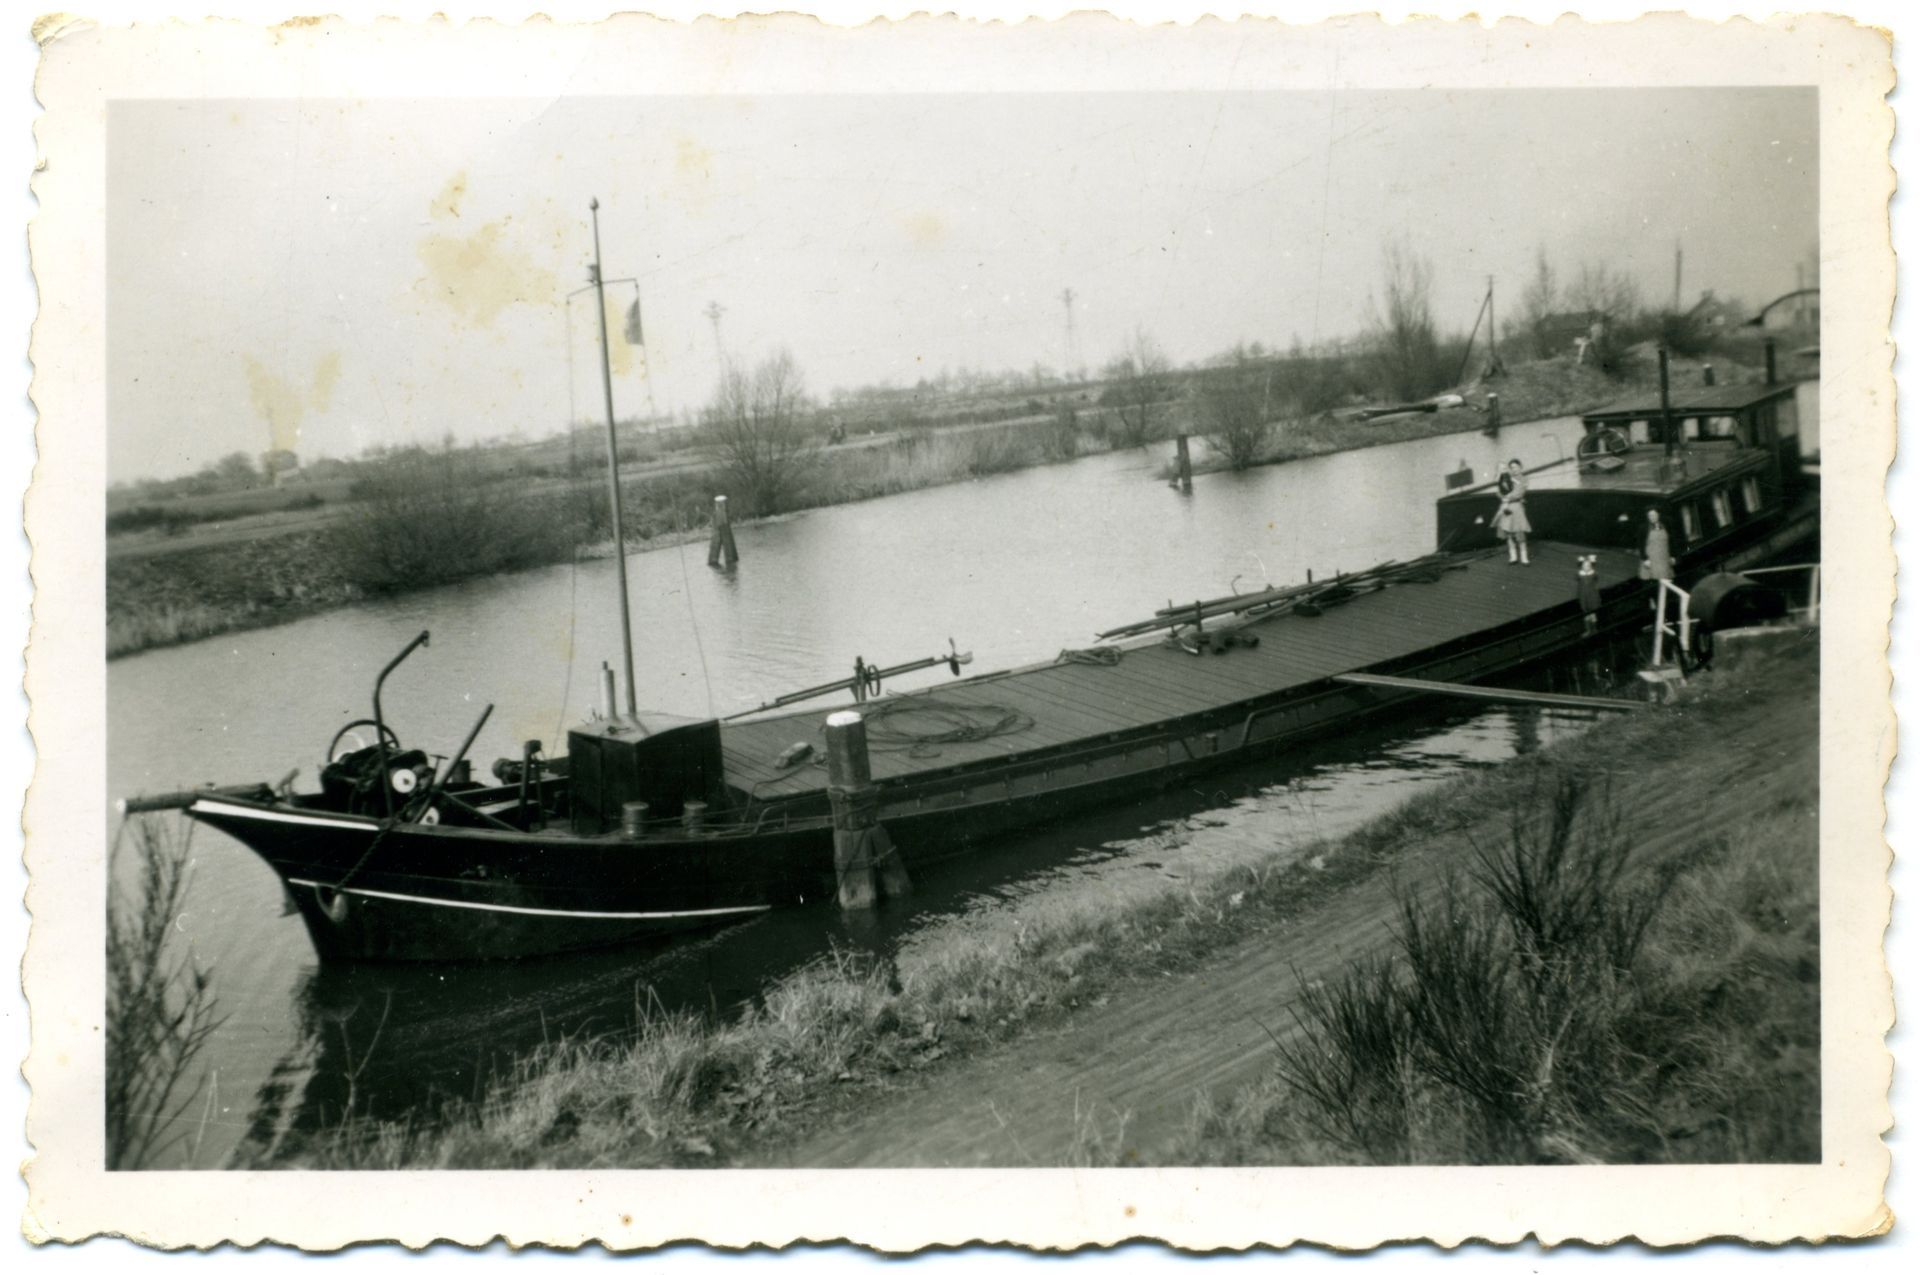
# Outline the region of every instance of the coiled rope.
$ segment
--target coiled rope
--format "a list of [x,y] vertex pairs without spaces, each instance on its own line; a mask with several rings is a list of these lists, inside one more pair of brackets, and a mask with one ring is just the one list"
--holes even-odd
[[915,695],[868,702],[860,711],[865,719],[869,751],[902,752],[921,759],[937,756],[943,746],[1019,734],[1033,728],[1035,719],[1023,711],[999,705],[959,703]]
[[1074,648],[1062,649],[1056,657],[1056,663],[1071,663],[1105,667],[1116,667],[1121,661],[1123,653],[1119,647],[1102,646],[1098,647],[1075,649]]

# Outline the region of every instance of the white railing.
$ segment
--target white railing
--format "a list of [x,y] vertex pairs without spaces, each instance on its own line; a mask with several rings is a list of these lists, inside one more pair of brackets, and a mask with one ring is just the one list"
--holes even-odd
[[[1664,665],[1665,639],[1670,634],[1676,637],[1682,651],[1690,649],[1693,621],[1690,612],[1690,593],[1668,580],[1658,580],[1656,596],[1656,619],[1653,634],[1652,667],[1658,668]],[[1668,595],[1673,597],[1677,606],[1677,622],[1670,624],[1668,620]]]
[[1741,573],[1752,577],[1795,572],[1807,572],[1806,602],[1804,606],[1788,608],[1790,614],[1803,616],[1808,624],[1818,626],[1821,601],[1821,564],[1817,562],[1806,564],[1794,564],[1745,570]]

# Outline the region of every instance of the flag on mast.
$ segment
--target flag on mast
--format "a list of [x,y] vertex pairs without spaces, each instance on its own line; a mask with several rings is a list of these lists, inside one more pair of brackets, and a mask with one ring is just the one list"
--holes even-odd
[[637,295],[626,311],[624,336],[627,343],[636,346],[644,345],[639,299]]

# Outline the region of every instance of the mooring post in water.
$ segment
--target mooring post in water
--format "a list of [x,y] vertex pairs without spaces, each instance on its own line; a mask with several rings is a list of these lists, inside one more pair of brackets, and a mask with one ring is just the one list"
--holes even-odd
[[1490,434],[1496,433],[1502,428],[1502,421],[1499,397],[1498,393],[1488,393],[1487,398],[1487,419],[1486,432]]
[[911,881],[885,827],[878,821],[878,789],[872,782],[864,719],[857,711],[841,711],[828,716],[824,727],[833,829],[834,861],[840,907],[849,910],[871,909],[881,894],[896,898],[910,892]]
[[708,557],[708,566],[730,568],[736,565],[739,557],[730,521],[728,499],[724,494],[714,497],[712,527]]
[[1192,489],[1192,472],[1189,441],[1187,435],[1179,434],[1176,440],[1176,454],[1179,485],[1182,491],[1190,493]]
[[1716,386],[1716,376],[1714,368],[1711,364],[1704,364],[1702,368],[1702,384],[1708,387]]

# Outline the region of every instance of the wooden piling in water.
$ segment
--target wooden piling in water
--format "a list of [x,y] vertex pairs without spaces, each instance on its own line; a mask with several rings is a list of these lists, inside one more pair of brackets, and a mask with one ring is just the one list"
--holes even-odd
[[732,568],[737,564],[739,557],[730,521],[727,498],[724,494],[714,497],[714,506],[711,535],[707,562],[710,567]]
[[833,828],[834,859],[839,905],[848,911],[872,908],[880,896],[901,897],[912,889],[909,877],[885,827],[878,821],[878,790],[871,778],[864,720],[858,712],[844,711],[829,715],[824,726]]
[[1490,434],[1496,434],[1502,427],[1502,421],[1499,397],[1498,393],[1488,393],[1487,398],[1487,424],[1484,431]]
[[1188,435],[1180,434],[1176,440],[1176,454],[1179,484],[1182,491],[1188,493],[1192,492],[1192,469]]

